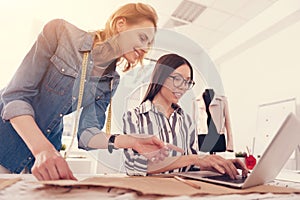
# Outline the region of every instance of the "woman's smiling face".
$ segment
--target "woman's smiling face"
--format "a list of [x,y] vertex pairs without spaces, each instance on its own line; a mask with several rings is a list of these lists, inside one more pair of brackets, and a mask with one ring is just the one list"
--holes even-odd
[[122,55],[129,63],[134,64],[144,57],[145,52],[146,53],[153,42],[155,34],[155,29],[154,25],[151,21],[147,20],[145,20],[135,24],[128,24],[125,19],[121,19],[119,20],[123,20],[118,22],[117,27],[119,34],[117,37],[118,44]]
[[[187,64],[183,64],[173,71],[165,81],[160,91],[159,92],[160,96],[163,97],[164,100],[170,104],[174,103],[177,104],[179,100],[184,94],[188,89],[187,87],[186,89],[186,84],[191,81],[191,73],[190,68]],[[183,83],[181,84],[176,84],[178,83]]]

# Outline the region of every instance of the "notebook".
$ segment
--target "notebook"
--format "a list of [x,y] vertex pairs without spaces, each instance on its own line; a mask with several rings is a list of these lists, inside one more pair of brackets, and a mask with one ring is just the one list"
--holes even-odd
[[300,120],[291,112],[284,121],[279,129],[268,146],[265,150],[261,158],[247,178],[240,178],[233,180],[227,176],[221,175],[207,176],[200,172],[186,172],[178,173],[177,175],[194,179],[223,185],[235,188],[239,188],[241,189],[264,184],[274,180],[277,176],[291,155],[294,150],[296,149],[298,144],[300,144]]

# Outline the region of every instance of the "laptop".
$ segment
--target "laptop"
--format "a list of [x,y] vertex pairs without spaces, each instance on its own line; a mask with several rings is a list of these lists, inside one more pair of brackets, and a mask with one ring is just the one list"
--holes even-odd
[[284,121],[278,131],[269,144],[259,161],[254,168],[251,173],[247,178],[239,178],[234,180],[230,179],[227,175],[222,175],[214,173],[213,177],[202,172],[182,172],[176,174],[184,177],[199,180],[231,187],[236,188],[242,189],[264,184],[274,180],[277,176],[287,161],[290,157],[292,153],[297,147],[298,144],[300,144],[300,120],[291,112]]

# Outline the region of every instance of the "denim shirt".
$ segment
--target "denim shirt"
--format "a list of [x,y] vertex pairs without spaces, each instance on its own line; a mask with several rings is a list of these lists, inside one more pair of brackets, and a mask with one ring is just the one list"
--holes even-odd
[[[100,133],[105,123],[105,113],[111,97],[113,96],[119,83],[119,74],[115,71],[116,63],[116,58],[112,58],[112,48],[109,43],[103,43],[97,49],[97,57],[93,57],[93,43],[95,34],[86,32],[61,19],[55,19],[46,24],[33,46],[25,57],[12,79],[6,87],[0,91],[0,108],[2,120],[0,120],[0,165],[15,173],[19,173],[27,166],[30,170],[34,162],[34,157],[24,142],[13,128],[9,120],[14,117],[22,115],[29,115],[33,116],[37,124],[47,139],[54,145],[58,151],[61,147],[61,139],[63,131],[63,116],[76,110],[81,71],[82,61],[84,52],[89,52],[87,67],[87,76],[85,80],[85,84],[82,107],[77,135],[79,148],[90,150],[87,144],[93,136]],[[115,59],[109,67],[114,69],[100,77],[91,75],[95,62],[99,63],[99,59],[103,59],[104,64],[111,59]],[[111,80],[113,84],[111,89]]]

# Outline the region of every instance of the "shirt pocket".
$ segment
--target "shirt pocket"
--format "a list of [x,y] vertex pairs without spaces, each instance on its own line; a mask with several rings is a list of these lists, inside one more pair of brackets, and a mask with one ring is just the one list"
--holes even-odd
[[59,57],[55,55],[54,54],[51,58],[52,65],[49,67],[47,75],[45,78],[45,86],[48,91],[51,92],[55,93],[59,95],[63,95],[71,90],[75,79],[78,77],[78,71],[65,62],[64,60]]

